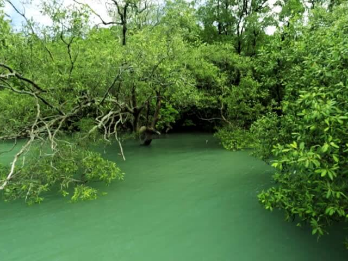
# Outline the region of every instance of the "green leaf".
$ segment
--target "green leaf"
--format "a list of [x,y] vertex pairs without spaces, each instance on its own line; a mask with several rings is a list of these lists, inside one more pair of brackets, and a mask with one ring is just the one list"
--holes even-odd
[[296,141],[292,141],[294,142],[290,144],[291,147],[297,149],[297,145]]
[[336,148],[339,148],[339,146],[333,142],[330,142],[330,145]]
[[322,150],[321,148],[322,152],[326,152],[328,150],[329,146],[330,145],[326,143],[322,146]]

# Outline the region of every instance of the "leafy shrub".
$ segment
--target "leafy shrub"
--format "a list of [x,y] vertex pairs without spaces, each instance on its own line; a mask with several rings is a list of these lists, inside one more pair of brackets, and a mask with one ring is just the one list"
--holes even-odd
[[339,100],[348,97],[348,93],[339,88],[320,88],[314,87],[307,91],[302,91],[300,96],[296,103],[296,107],[299,111],[295,122],[298,132],[294,134],[293,142],[286,144],[279,144],[272,149],[276,159],[272,165],[277,169],[274,179],[279,185],[259,194],[260,202],[268,209],[279,208],[286,210],[287,219],[296,215],[303,221],[309,222],[312,226],[313,234],[323,235],[326,227],[334,221],[345,220],[348,215],[348,182],[346,178],[347,173],[348,141],[348,107],[343,105]]
[[[302,29],[303,37],[291,46],[292,59],[300,61],[288,73],[285,100],[283,104],[283,112],[286,118],[291,120],[287,129],[291,131],[290,140],[282,139],[281,135],[273,142],[279,142],[272,151],[275,158],[273,165],[277,170],[274,176],[277,185],[261,193],[259,199],[266,209],[272,210],[276,208],[285,210],[287,220],[297,217],[303,222],[308,223],[312,226],[312,233],[319,237],[327,232],[327,227],[333,223],[347,221],[348,215],[348,162],[348,90],[347,51],[347,6],[343,6],[331,13],[318,9],[311,14],[311,20],[308,28]],[[263,144],[265,151],[269,152],[269,145]],[[301,55],[305,49],[306,55]],[[268,122],[263,125],[268,127]]]
[[253,146],[253,142],[254,140],[251,133],[247,130],[246,130],[239,128],[235,128],[225,127],[220,129],[213,135],[219,139],[223,147],[228,150],[237,150],[254,147]]

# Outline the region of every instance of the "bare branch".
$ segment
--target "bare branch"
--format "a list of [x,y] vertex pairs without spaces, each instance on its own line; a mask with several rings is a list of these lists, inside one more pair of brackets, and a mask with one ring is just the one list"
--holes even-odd
[[86,6],[91,12],[99,18],[102,24],[107,25],[113,25],[118,24],[116,25],[120,25],[122,24],[114,21],[106,22],[94,9],[90,7],[90,5],[83,3],[80,2],[76,0],[72,0],[76,3],[80,5]]
[[100,105],[102,105],[104,102],[106,98],[110,92],[113,87],[114,87],[116,83],[120,78],[122,74],[122,68],[120,68],[118,73],[114,79],[113,83],[112,83],[106,91],[102,99],[99,104]]
[[[11,73],[4,75],[0,75],[0,80],[4,80],[9,78],[10,77],[15,77],[34,86],[37,90],[44,92],[46,92],[33,81],[19,74],[13,70],[10,66],[0,63],[0,67],[6,68]],[[27,91],[15,89],[15,88],[11,86],[5,81],[4,82],[8,85],[6,86],[1,86],[1,87],[10,89],[15,92],[21,94],[33,95],[35,92],[36,97],[41,100],[44,104],[55,110],[57,110],[61,115],[65,115],[64,114],[60,109],[56,107],[51,104],[38,93],[33,90]]]
[[15,156],[13,162],[12,160],[10,171],[7,177],[3,182],[4,183],[0,186],[0,190],[3,190],[6,186],[12,177],[15,172],[16,164],[21,155],[25,153],[28,149],[35,139],[35,129],[37,126],[38,121],[40,117],[41,112],[40,110],[39,99],[33,95],[35,97],[36,101],[37,112],[35,120],[30,132],[30,138],[17,154]]
[[6,78],[7,75],[7,78],[12,76],[17,77],[17,78],[30,84],[38,90],[42,92],[45,92],[45,90],[44,90],[36,84],[36,83],[29,79],[23,76],[16,72],[10,67],[9,66],[2,63],[0,63],[0,67],[2,67],[6,69],[10,72],[10,74],[4,75],[0,75],[0,78]]

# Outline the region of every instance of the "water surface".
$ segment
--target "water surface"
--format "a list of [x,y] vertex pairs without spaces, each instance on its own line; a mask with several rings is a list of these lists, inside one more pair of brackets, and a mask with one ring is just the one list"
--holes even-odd
[[[266,212],[258,202],[256,196],[264,188],[270,186],[272,169],[261,161],[252,157],[246,152],[229,152],[221,148],[209,134],[173,134],[166,138],[155,140],[150,147],[141,147],[135,142],[127,142],[124,147],[127,161],[122,163],[116,146],[107,147],[105,157],[116,161],[126,174],[125,181],[115,183],[108,187],[99,187],[108,194],[95,201],[72,204],[52,194],[42,205],[28,207],[21,202],[8,203],[0,203],[0,261],[67,261],[76,260],[87,261],[104,260],[127,261],[251,261],[301,261],[348,260],[348,254],[342,244],[343,238],[342,229],[338,229],[317,242],[307,229],[295,227],[294,223],[285,222],[282,214]],[[1,144],[2,149],[10,144]],[[9,161],[9,156],[1,160]]]

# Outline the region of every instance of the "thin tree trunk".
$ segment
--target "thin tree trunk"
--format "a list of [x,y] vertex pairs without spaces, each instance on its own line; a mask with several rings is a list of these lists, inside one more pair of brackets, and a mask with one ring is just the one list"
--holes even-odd
[[123,24],[122,31],[122,45],[125,46],[126,44],[126,39],[127,29],[127,25],[125,24]]
[[155,129],[157,122],[159,118],[159,114],[160,112],[162,99],[159,92],[156,92],[157,94],[156,107],[151,126],[152,129]]
[[137,109],[134,109],[133,116],[133,124],[132,122],[133,128],[133,132],[138,132],[140,127],[139,124],[140,114],[141,110]]

